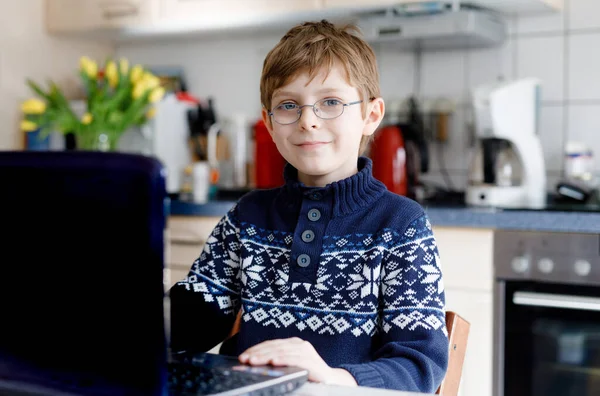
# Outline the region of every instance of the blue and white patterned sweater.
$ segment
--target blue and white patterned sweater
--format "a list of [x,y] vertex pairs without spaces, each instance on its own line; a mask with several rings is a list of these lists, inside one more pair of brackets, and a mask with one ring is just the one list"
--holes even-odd
[[297,181],[297,170],[287,165],[285,185],[276,189],[254,191],[243,197],[215,227],[198,259],[194,262],[187,278],[177,283],[170,291],[172,349],[207,350],[223,340],[233,324],[238,308],[243,310],[240,333],[224,343],[221,352],[236,355],[253,345],[269,339],[295,337],[309,341],[330,366],[344,368],[354,376],[359,385],[434,393],[445,375],[448,356],[448,341],[445,323],[445,297],[437,245],[426,215],[418,203],[390,192],[371,175],[371,159],[360,157],[356,175],[321,188],[307,187]]

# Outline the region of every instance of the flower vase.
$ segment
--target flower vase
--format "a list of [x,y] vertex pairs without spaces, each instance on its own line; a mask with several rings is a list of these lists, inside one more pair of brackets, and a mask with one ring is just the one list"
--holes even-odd
[[114,133],[104,131],[86,132],[85,133],[78,136],[77,139],[77,147],[79,150],[90,151],[103,151],[105,152],[117,150],[118,136]]

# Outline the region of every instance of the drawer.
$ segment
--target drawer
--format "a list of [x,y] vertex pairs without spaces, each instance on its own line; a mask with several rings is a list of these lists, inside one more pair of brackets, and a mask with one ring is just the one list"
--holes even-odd
[[164,270],[164,278],[163,278],[165,290],[167,291],[178,281],[182,280],[187,276],[189,272],[190,266],[185,267],[181,266],[171,266]]
[[490,229],[478,229],[443,227],[434,227],[433,231],[438,247],[445,287],[450,288],[457,288],[463,290],[470,290],[491,291],[493,284],[493,243],[494,231]]
[[186,245],[203,245],[206,240],[221,218],[219,217],[205,217],[183,216],[171,216],[168,220],[168,242],[170,243]]
[[200,244],[191,244],[171,243],[170,248],[170,256],[167,262],[169,267],[174,265],[179,266],[186,266],[189,268],[192,264],[200,255],[204,247],[204,243]]

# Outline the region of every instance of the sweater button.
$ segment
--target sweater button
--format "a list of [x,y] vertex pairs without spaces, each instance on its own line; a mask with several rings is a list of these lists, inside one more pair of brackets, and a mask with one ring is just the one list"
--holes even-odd
[[313,200],[317,201],[322,199],[322,194],[319,192],[313,192],[315,193],[311,193],[309,196],[310,199]]
[[301,237],[303,241],[308,243],[313,241],[315,236],[314,232],[310,230],[306,230],[302,233]]
[[311,209],[308,213],[308,219],[311,221],[318,221],[321,217],[321,212],[317,209]]
[[297,260],[296,260],[298,265],[301,267],[308,267],[306,266],[310,265],[310,256],[309,256],[306,254],[302,254],[298,256]]

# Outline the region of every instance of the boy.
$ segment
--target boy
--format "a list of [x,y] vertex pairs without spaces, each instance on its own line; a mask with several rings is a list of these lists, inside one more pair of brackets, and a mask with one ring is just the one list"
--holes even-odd
[[[448,343],[445,321],[445,299],[437,248],[428,219],[420,205],[410,199],[388,192],[383,184],[371,176],[371,159],[360,156],[384,116],[384,102],[380,96],[377,65],[372,49],[349,28],[338,28],[326,21],[305,23],[291,29],[265,58],[260,86],[263,118],[279,151],[286,160],[285,183],[281,188],[254,191],[241,198],[215,228],[187,277],[171,289],[172,349],[208,350],[223,340],[231,329],[239,309],[243,315],[239,332],[224,342],[220,353],[238,355],[241,363],[301,366],[309,371],[310,381],[342,385],[357,385],[434,393],[444,377],[447,366]],[[200,329],[210,336],[199,340]]]

